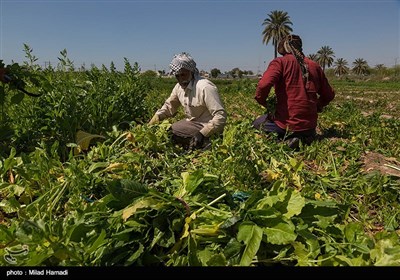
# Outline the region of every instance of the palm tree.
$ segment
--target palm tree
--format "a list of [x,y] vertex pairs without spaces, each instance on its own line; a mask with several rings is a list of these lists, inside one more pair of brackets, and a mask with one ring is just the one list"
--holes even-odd
[[383,64],[376,64],[374,68],[375,69],[377,74],[382,75],[384,75],[387,69],[385,65]]
[[330,66],[332,65],[335,56],[333,50],[328,46],[324,46],[317,52],[318,58],[318,62],[322,67],[325,72],[325,66],[331,67]]
[[316,54],[309,54],[307,57],[312,60],[316,62],[318,61],[318,55]]
[[369,72],[369,68],[368,64],[366,60],[362,58],[358,58],[353,62],[353,66],[352,70],[355,74],[360,75],[367,75]]
[[348,64],[347,60],[343,59],[345,58],[338,58],[334,63],[335,68],[334,71],[335,75],[339,76],[339,77],[343,75],[348,74],[349,71]]
[[272,43],[274,46],[274,57],[277,58],[277,46],[280,39],[289,34],[294,30],[289,26],[293,24],[291,22],[287,12],[275,10],[268,14],[268,18],[265,19],[262,24],[265,27],[262,33],[263,37],[263,43],[268,44],[272,39]]

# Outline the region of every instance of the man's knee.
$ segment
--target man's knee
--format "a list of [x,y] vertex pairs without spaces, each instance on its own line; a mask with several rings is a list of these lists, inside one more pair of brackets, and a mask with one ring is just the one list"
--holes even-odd
[[180,145],[184,147],[188,147],[190,143],[191,137],[184,137],[176,134],[172,131],[171,135],[171,139],[174,144],[176,144]]

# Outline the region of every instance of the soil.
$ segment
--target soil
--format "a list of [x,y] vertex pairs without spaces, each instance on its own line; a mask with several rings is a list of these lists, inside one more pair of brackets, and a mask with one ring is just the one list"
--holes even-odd
[[400,177],[400,163],[396,158],[390,157],[386,157],[381,154],[374,152],[366,152],[362,157],[362,159],[364,166],[363,168],[365,172],[369,172],[378,171],[382,173],[382,174]]

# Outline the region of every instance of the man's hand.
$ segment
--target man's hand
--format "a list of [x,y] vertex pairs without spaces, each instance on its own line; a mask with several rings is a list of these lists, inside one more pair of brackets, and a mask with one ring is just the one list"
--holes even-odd
[[202,147],[204,139],[204,135],[202,133],[198,132],[191,138],[189,146],[189,150],[192,150],[197,149]]
[[150,120],[148,124],[151,125],[153,125],[159,122],[160,120],[158,115],[156,114],[154,114],[154,115],[151,120]]

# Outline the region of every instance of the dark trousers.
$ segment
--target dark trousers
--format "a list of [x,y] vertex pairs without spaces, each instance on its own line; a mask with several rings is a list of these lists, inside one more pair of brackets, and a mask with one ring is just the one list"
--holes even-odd
[[[188,148],[191,140],[193,136],[203,128],[203,126],[201,123],[190,121],[185,120],[181,120],[172,124],[171,128],[172,132],[172,141],[177,144],[181,145],[185,148]],[[206,137],[204,139],[203,147],[207,146],[210,142],[210,138]]]
[[304,143],[308,145],[312,143],[315,139],[316,135],[316,130],[312,129],[303,131],[295,131],[291,132],[283,129],[276,125],[276,123],[269,119],[268,120],[268,115],[263,115],[253,121],[253,127],[259,130],[269,133],[277,133],[279,140],[288,140],[293,138],[297,138]]

